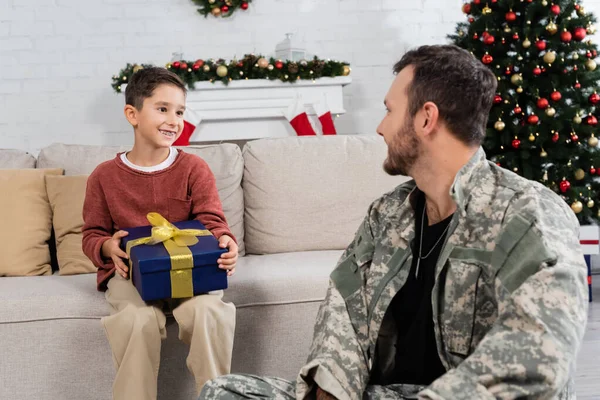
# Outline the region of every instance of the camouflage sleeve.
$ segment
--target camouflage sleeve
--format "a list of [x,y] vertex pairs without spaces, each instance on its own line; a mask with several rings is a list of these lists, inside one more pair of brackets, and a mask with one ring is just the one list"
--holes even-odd
[[[587,312],[586,267],[579,243],[578,223],[571,210],[553,194],[543,194],[543,198],[533,201],[521,200],[508,210],[505,224],[492,257],[502,261],[494,279],[498,301],[498,317],[494,325],[470,356],[457,367],[435,381],[419,394],[419,398],[436,400],[451,399],[544,398],[564,397],[585,329]],[[513,248],[500,245],[507,234],[512,235]]]
[[317,386],[340,400],[360,400],[367,385],[369,372],[364,350],[366,335],[366,309],[364,297],[363,276],[365,266],[358,261],[356,255],[357,247],[362,253],[367,249],[372,249],[373,238],[369,226],[369,217],[367,217],[359,229],[353,241],[344,252],[332,274],[326,296],[320,307],[314,329],[313,341],[307,363],[301,370],[297,380],[296,399],[311,398]]

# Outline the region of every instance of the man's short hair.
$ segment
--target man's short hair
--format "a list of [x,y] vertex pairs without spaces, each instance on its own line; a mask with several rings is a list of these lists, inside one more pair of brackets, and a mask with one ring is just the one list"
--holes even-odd
[[141,110],[145,99],[151,97],[154,91],[159,85],[166,84],[175,86],[181,89],[186,96],[187,90],[182,80],[174,73],[164,68],[158,67],[148,67],[140,70],[134,73],[130,79],[126,87],[125,94],[126,104],[131,105],[137,109]]

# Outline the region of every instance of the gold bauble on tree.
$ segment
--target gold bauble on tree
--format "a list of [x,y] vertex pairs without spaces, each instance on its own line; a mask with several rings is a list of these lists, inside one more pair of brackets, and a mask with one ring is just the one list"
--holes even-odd
[[342,76],[346,76],[350,75],[351,69],[348,65],[344,65],[343,68]]
[[590,59],[588,60],[587,60],[585,64],[586,68],[590,71],[594,71],[596,69],[597,65],[595,61]]
[[498,131],[501,131],[505,129],[505,123],[503,121],[499,120],[494,124],[494,128]]
[[595,204],[593,200],[591,198],[587,203],[587,207],[589,208],[593,208]]
[[492,9],[490,8],[486,5],[482,10],[482,14],[487,15],[491,14],[492,13]]
[[210,66],[206,64],[203,67],[203,71],[205,72],[209,72],[210,70]]
[[545,0],[543,0],[542,3],[542,4],[545,8],[548,4],[549,3]]
[[511,77],[511,81],[514,85],[519,86],[523,83],[523,81],[522,74],[513,74]]
[[556,34],[558,30],[558,29],[557,25],[553,22],[550,22],[546,27],[546,31],[552,35]]
[[584,16],[586,13],[584,7],[580,6],[578,10],[577,9],[577,14],[580,16]]
[[552,51],[548,51],[544,56],[543,59],[546,63],[551,64],[556,60],[556,53]]
[[509,33],[511,32],[511,28],[509,26],[505,26],[504,31],[505,33]]
[[520,94],[521,93],[523,92],[523,89],[520,85],[516,90],[516,92]]
[[529,141],[531,142],[535,141],[536,138],[534,134],[532,133],[531,133],[528,138]]
[[595,34],[596,32],[596,27],[594,25],[590,24],[586,29],[586,32],[591,35]]
[[580,168],[576,170],[574,174],[576,180],[581,180],[585,178],[585,173],[583,169]]
[[596,138],[592,133],[592,135],[588,140],[588,145],[592,147],[597,147],[597,146],[599,142],[598,138]]
[[546,115],[550,117],[552,117],[556,114],[556,110],[552,107],[548,107],[545,111]]
[[571,207],[573,211],[577,214],[581,212],[583,208],[583,204],[579,201],[575,201],[575,202],[571,204]]
[[224,65],[219,65],[217,68],[216,72],[219,77],[223,77],[227,76],[228,70],[226,66]]
[[221,9],[219,7],[215,7],[211,9],[211,13],[215,16],[219,16],[221,13]]
[[573,118],[573,122],[576,124],[580,124],[582,123],[582,119],[580,115],[578,114]]
[[523,42],[522,44],[523,48],[529,48],[531,45],[532,44],[530,40],[526,38]]
[[540,157],[545,158],[549,155],[547,153],[543,148],[540,154]]

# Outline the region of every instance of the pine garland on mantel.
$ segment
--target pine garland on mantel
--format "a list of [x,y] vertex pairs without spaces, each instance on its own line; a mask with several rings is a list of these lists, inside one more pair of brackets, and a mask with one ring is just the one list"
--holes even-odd
[[191,0],[199,7],[198,12],[206,17],[210,14],[216,17],[229,17],[238,9],[247,10],[252,0]]
[[[247,54],[240,60],[234,59],[228,62],[222,59],[214,60],[203,60],[189,61],[183,60],[167,63],[166,67],[179,76],[192,91],[196,82],[208,81],[212,83],[219,81],[226,85],[233,80],[266,79],[287,82],[295,82],[299,80],[313,80],[324,77],[348,76],[351,71],[348,63],[344,62],[328,60],[322,60],[315,57],[311,60],[303,60],[299,62],[278,60],[273,58],[268,59],[259,55]],[[152,64],[132,64],[128,63],[126,67],[112,77],[112,86],[116,93],[121,93],[121,85],[126,84],[134,73],[143,68],[152,67]]]

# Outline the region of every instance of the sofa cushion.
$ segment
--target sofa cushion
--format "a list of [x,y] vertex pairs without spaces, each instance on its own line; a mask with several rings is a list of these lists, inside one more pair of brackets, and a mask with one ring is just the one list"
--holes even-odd
[[[244,239],[243,210],[244,209],[242,188],[240,184],[243,172],[243,160],[239,146],[232,144],[215,145],[180,148],[185,152],[197,155],[206,161],[215,176],[217,187],[227,221],[232,232],[238,241],[240,255],[244,254],[245,250]],[[41,150],[38,159],[38,168],[60,167],[65,169],[65,175],[89,175],[98,164],[115,157],[118,152],[128,151],[131,146],[94,146],[54,144]]]
[[83,220],[82,213],[87,181],[87,175],[77,176],[46,176],[46,188],[50,204],[53,212],[52,217],[55,234],[56,250],[60,275],[68,275],[86,273],[95,273],[97,269],[83,252],[82,247],[82,234]]
[[51,260],[48,242],[51,236],[52,224],[52,214],[45,187],[45,174],[62,174],[62,169],[6,169],[0,171],[0,218],[3,227],[0,231],[0,276],[13,276],[42,275],[51,273]]
[[382,165],[388,150],[383,140],[375,135],[344,136],[289,138],[260,140],[247,143],[243,152],[245,162],[243,179],[245,210],[245,238],[247,253],[262,254],[314,250],[343,249],[350,243],[360,223],[366,215],[368,207],[374,200],[408,179],[404,177],[392,177],[383,172]]
[[34,156],[24,151],[8,149],[0,149],[0,169],[14,169],[35,168],[36,160]]

